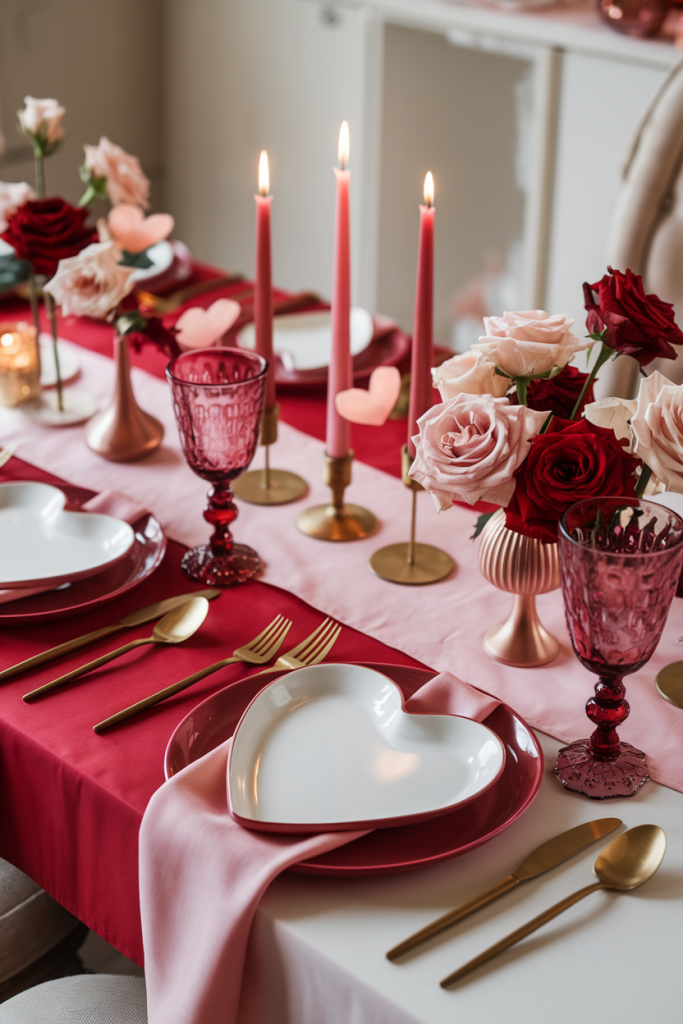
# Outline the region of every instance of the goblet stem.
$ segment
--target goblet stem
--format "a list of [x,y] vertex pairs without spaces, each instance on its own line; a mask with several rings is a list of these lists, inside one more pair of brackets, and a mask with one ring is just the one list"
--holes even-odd
[[233,500],[233,492],[228,482],[219,482],[210,488],[208,495],[208,504],[203,514],[205,519],[214,527],[214,532],[209,542],[212,553],[216,556],[225,556],[231,552],[233,545],[233,539],[230,529],[230,524],[237,518],[238,510]]
[[602,760],[614,760],[619,756],[621,745],[616,728],[624,722],[630,713],[630,707],[625,698],[625,688],[621,677],[611,678],[601,675],[595,687],[595,696],[590,698],[586,705],[586,714],[597,727],[590,738],[590,753],[596,758]]

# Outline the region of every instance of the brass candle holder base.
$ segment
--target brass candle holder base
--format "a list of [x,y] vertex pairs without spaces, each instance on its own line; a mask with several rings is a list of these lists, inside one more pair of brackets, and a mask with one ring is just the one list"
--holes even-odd
[[232,488],[234,494],[240,499],[252,504],[273,506],[285,504],[295,501],[304,496],[308,489],[306,481],[294,473],[284,470],[271,469],[269,458],[270,447],[277,439],[277,428],[279,412],[279,405],[275,405],[271,410],[265,412],[263,418],[260,444],[265,448],[265,467],[261,470],[252,470],[234,481]]
[[655,685],[658,692],[662,697],[670,703],[680,708],[683,708],[683,662],[679,661],[668,665],[659,671],[655,679]]
[[423,490],[422,486],[408,475],[413,460],[408,452],[407,445],[402,448],[402,470],[403,482],[412,492],[412,503],[410,537],[409,541],[386,546],[375,552],[369,562],[370,569],[382,579],[404,585],[418,586],[433,583],[443,579],[452,573],[455,568],[455,562],[446,552],[434,546],[415,542],[416,514],[416,500],[418,491]]
[[377,524],[375,516],[367,510],[357,505],[345,504],[343,500],[344,492],[350,482],[353,451],[343,458],[332,458],[324,452],[324,465],[323,480],[332,490],[332,500],[331,504],[315,506],[304,511],[297,518],[296,523],[298,528],[307,535],[316,539],[331,541],[350,541],[362,539],[367,536],[375,529]]

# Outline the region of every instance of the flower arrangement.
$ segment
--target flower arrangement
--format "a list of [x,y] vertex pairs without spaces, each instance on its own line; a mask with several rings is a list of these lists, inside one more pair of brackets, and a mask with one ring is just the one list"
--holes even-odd
[[[443,400],[418,420],[419,436],[414,438],[417,453],[409,474],[431,494],[439,511],[458,501],[472,505],[483,500],[505,509],[507,528],[550,544],[556,540],[559,520],[566,509],[579,500],[600,495],[634,497],[663,488],[683,493],[683,386],[674,385],[658,372],[642,379],[638,396],[633,402],[613,397],[594,402],[593,385],[597,373],[607,360],[628,353],[643,367],[656,358],[675,358],[683,336],[675,323],[672,305],[645,293],[640,276],[611,269],[597,284],[584,284],[588,338],[580,339],[570,331],[575,321],[563,315],[551,316],[539,310],[508,313],[484,319],[485,335],[465,354],[455,356],[433,371],[433,381]],[[583,373],[570,363],[576,354],[599,344],[590,372]],[[493,512],[479,516],[476,537]]]

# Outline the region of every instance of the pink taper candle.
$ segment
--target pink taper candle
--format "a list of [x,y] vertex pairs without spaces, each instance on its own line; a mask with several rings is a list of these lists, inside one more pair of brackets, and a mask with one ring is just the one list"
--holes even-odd
[[271,271],[271,240],[270,205],[273,197],[269,195],[269,171],[267,154],[265,150],[260,153],[258,180],[259,194],[255,196],[256,206],[256,268],[254,298],[254,317],[256,352],[269,361],[269,368],[266,392],[266,410],[271,410],[276,403],[275,394],[275,377],[272,342],[273,324],[273,313]]
[[432,173],[426,175],[424,187],[424,205],[420,205],[420,226],[411,364],[411,381],[408,422],[408,449],[410,456],[415,457],[415,447],[411,438],[418,433],[417,421],[432,405],[432,388],[431,371],[433,364],[433,299],[434,219],[434,186]]
[[331,458],[346,458],[350,448],[350,425],[336,410],[335,397],[338,392],[351,388],[353,384],[352,365],[350,350],[350,241],[349,218],[349,172],[346,168],[349,155],[349,133],[347,121],[342,123],[339,138],[339,157],[340,169],[335,168],[336,182],[336,218],[335,225],[333,290],[331,316],[332,328],[332,340],[330,364],[328,374],[327,406],[326,451]]

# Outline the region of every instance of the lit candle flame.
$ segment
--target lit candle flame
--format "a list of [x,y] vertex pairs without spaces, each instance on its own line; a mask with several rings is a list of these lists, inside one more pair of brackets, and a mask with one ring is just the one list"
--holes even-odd
[[341,126],[339,135],[338,154],[338,158],[341,169],[345,170],[348,164],[350,149],[350,140],[348,123],[344,121]]
[[270,186],[269,177],[269,168],[267,152],[264,150],[260,152],[258,175],[258,182],[259,192],[262,197],[268,195]]
[[14,338],[13,334],[9,333],[4,333],[0,339],[0,343],[5,347],[11,347],[14,343]]
[[428,172],[425,178],[424,187],[424,201],[427,207],[431,207],[434,202],[434,180],[431,172]]

